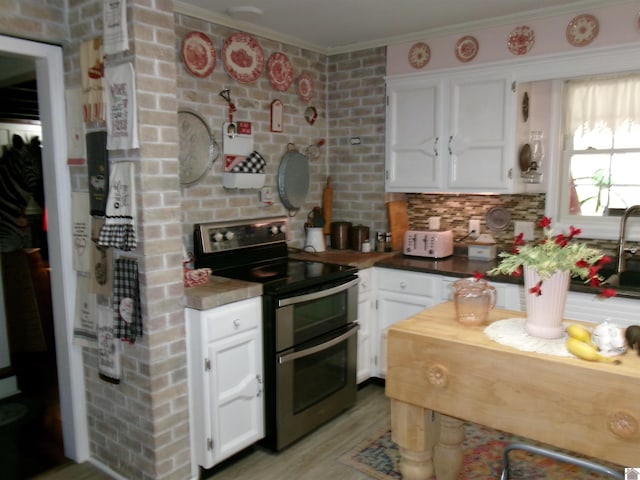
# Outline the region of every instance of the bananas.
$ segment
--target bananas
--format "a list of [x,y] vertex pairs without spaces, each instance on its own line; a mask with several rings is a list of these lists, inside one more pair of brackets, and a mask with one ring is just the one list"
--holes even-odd
[[579,358],[590,361],[598,361],[607,362],[615,364],[621,364],[619,360],[607,357],[599,353],[597,349],[592,345],[570,335],[565,343],[569,352]]
[[591,332],[584,327],[576,324],[572,324],[567,327],[566,330],[569,336],[570,337],[578,340],[592,346],[592,347],[598,349],[595,345],[592,340],[592,336]]

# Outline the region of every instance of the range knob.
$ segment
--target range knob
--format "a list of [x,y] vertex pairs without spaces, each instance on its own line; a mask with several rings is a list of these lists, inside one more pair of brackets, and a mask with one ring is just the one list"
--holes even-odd
[[270,233],[273,235],[277,234],[279,232],[279,228],[275,225],[272,225],[270,228]]
[[217,232],[212,235],[212,239],[216,242],[220,242],[223,238],[223,237],[222,233],[218,232]]
[[226,240],[233,240],[235,236],[234,232],[232,231],[227,231],[224,236]]

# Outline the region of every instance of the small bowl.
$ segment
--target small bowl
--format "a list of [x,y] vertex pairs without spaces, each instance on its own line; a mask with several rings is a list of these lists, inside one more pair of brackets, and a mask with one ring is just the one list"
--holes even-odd
[[209,268],[202,268],[198,269],[184,269],[184,273],[183,278],[185,287],[189,287],[200,286],[206,284],[209,280],[211,276],[212,270]]

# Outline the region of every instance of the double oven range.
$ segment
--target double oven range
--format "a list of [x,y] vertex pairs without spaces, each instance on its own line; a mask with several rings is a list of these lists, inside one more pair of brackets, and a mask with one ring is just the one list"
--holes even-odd
[[287,241],[288,222],[286,216],[237,222],[197,224],[194,229],[195,264],[197,268],[210,267],[216,276],[261,283],[263,287],[263,328],[265,419],[265,438],[262,445],[274,450],[280,450],[353,405],[356,401],[357,315],[358,276],[356,267],[289,259]]

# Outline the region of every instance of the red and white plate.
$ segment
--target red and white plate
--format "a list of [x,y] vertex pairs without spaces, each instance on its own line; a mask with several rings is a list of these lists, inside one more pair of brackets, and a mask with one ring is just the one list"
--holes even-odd
[[468,62],[472,60],[477,55],[479,47],[478,42],[476,38],[472,36],[462,36],[456,44],[455,53],[457,59],[462,62]]
[[410,65],[414,68],[418,69],[422,68],[427,65],[430,59],[431,54],[430,47],[426,43],[422,42],[418,42],[413,45],[410,49],[408,55],[408,60]]
[[519,26],[512,30],[507,41],[507,45],[510,52],[515,55],[523,55],[529,52],[533,46],[535,41],[535,35],[533,30],[527,26]]
[[214,70],[216,63],[216,53],[214,45],[208,36],[201,32],[193,31],[186,34],[182,42],[181,55],[186,69],[192,74],[200,78],[204,78],[210,75]]
[[286,55],[280,52],[274,52],[269,58],[267,65],[267,71],[268,77],[273,88],[278,91],[285,92],[288,90],[293,82],[293,76],[294,72],[292,64]]
[[583,14],[575,17],[568,23],[566,30],[566,37],[568,42],[573,46],[580,47],[588,45],[595,39],[599,32],[599,22],[595,16],[588,14]]
[[225,41],[222,48],[222,57],[225,69],[231,77],[241,82],[246,83],[252,82],[258,79],[263,72],[265,67],[265,57],[262,48],[256,39],[246,33],[238,32],[229,36]]
[[299,95],[301,99],[305,101],[309,101],[313,97],[314,93],[314,82],[312,77],[309,72],[302,72],[299,76],[297,82],[297,90]]

